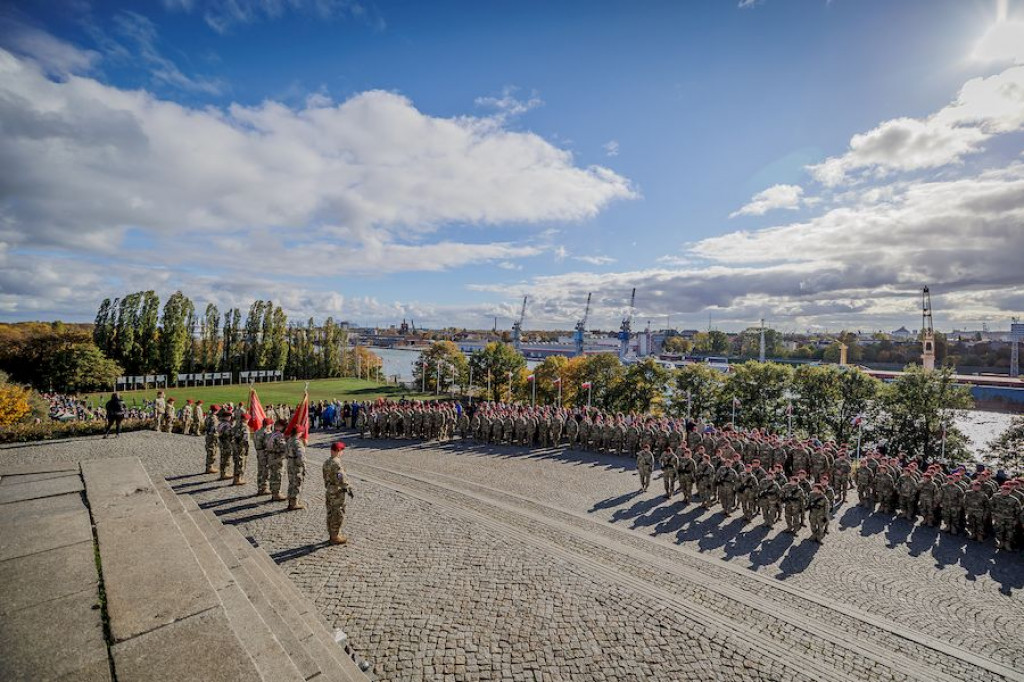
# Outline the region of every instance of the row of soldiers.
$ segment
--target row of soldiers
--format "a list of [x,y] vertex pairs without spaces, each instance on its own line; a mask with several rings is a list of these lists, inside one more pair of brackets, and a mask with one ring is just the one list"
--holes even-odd
[[[272,501],[288,501],[288,510],[304,509],[305,505],[300,497],[305,474],[305,444],[297,434],[284,435],[289,421],[279,417],[275,420],[268,416],[260,428],[251,431],[251,442],[257,458],[256,496],[269,495]],[[214,405],[206,417],[204,425],[206,458],[206,474],[219,474],[219,480],[232,480],[234,485],[246,485],[245,475],[250,448],[250,436],[249,417],[241,406]],[[281,494],[282,472],[286,468],[288,481],[287,496]]]
[[[788,478],[781,463],[764,468],[758,458],[745,465],[740,453],[730,448],[720,448],[709,455],[701,444],[694,453],[685,445],[680,445],[677,451],[667,446],[658,459],[661,468],[666,498],[670,499],[679,491],[685,504],[692,502],[695,490],[699,504],[706,509],[720,503],[726,518],[739,509],[747,522],[754,521],[760,514],[766,527],[773,527],[784,513],[787,532],[795,534],[810,521],[811,540],[821,543],[828,532],[830,515],[837,503],[837,492],[831,487],[829,474],[825,474],[816,482],[812,482],[803,469]],[[655,457],[649,445],[644,444],[637,455],[637,468],[642,492],[648,490],[655,465]],[[841,453],[840,460],[849,463],[847,453]],[[841,495],[845,496],[846,488],[841,486]]]
[[[676,418],[658,418],[647,415],[613,413],[583,408],[573,409],[480,403],[470,412],[457,403],[414,402],[403,404],[382,402],[361,411],[356,424],[363,437],[368,430],[370,438],[390,438],[446,441],[457,435],[463,439],[492,444],[518,445],[528,447],[558,447],[563,445],[588,451],[635,456],[645,446],[657,453],[684,445],[694,453],[699,446],[710,454],[724,448],[740,454],[745,465],[756,459],[771,468],[780,463],[790,476],[803,469],[815,482],[824,474],[833,475],[838,454],[846,447],[812,440],[788,439],[758,431],[719,430]],[[848,460],[837,473],[848,482],[852,470]]]
[[[206,416],[202,400],[187,399],[185,405],[178,410],[175,397],[165,397],[163,391],[158,391],[153,407],[153,428],[157,431],[170,433],[177,430],[186,435],[202,436],[206,433]],[[266,416],[273,421],[283,418],[286,422],[291,418],[292,410],[288,405],[283,404],[278,406],[268,405],[265,409]],[[244,409],[240,402],[238,408]],[[221,409],[216,404],[214,409]]]
[[1024,523],[1024,476],[1000,482],[987,467],[970,475],[962,467],[947,474],[939,464],[931,464],[922,471],[916,461],[903,465],[898,458],[889,457],[873,452],[864,457],[856,471],[855,478],[859,505],[882,514],[895,514],[912,522],[918,521],[956,535],[964,534],[977,541],[983,541],[991,530],[998,549],[1012,549]]

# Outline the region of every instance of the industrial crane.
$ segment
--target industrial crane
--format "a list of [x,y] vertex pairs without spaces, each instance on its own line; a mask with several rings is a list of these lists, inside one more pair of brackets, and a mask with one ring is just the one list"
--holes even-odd
[[584,349],[584,338],[586,330],[586,325],[589,314],[592,293],[588,293],[587,301],[583,317],[576,323],[574,336],[575,354],[577,356],[583,355]]
[[636,288],[633,288],[631,295],[629,307],[627,314],[623,319],[619,333],[620,349],[619,354],[620,358],[624,358],[627,354],[631,337],[631,328],[632,320],[635,308],[635,300]]
[[514,349],[519,353],[521,350],[522,325],[524,320],[527,302],[528,297],[524,295],[521,311],[518,319],[513,322],[512,331],[512,341]]

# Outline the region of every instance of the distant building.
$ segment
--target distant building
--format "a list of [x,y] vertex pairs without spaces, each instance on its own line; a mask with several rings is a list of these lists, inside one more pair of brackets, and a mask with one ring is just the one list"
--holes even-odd
[[912,332],[905,327],[906,326],[901,326],[900,328],[891,332],[890,335],[895,341],[909,341],[913,336]]

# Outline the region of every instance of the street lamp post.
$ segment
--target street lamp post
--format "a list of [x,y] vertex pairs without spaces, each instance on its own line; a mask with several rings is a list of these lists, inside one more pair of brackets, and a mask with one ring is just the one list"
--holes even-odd
[[470,362],[469,369],[469,385],[468,389],[469,401],[469,405],[472,405],[473,397],[473,366]]

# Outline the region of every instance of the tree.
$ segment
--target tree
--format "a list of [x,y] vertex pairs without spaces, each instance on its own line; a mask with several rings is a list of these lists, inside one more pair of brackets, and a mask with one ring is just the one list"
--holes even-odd
[[566,378],[566,369],[570,363],[570,359],[561,355],[554,355],[546,357],[535,369],[533,373],[535,378],[537,395],[537,403],[541,405],[557,404],[560,393],[564,404],[567,396],[564,385],[560,392],[557,380],[564,384]]
[[711,420],[716,413],[721,402],[725,377],[723,373],[705,364],[687,364],[675,373],[675,393],[671,406],[672,412],[677,416],[686,416],[688,412],[692,417]]
[[968,388],[955,384],[952,368],[928,371],[917,365],[908,365],[894,382],[884,385],[879,395],[880,415],[872,430],[874,437],[886,441],[889,454],[902,453],[912,457],[938,458],[942,450],[943,430],[946,436],[945,457],[953,462],[967,459],[966,437],[953,423],[954,419],[974,405]]
[[466,357],[454,342],[448,341],[437,341],[421,353],[413,370],[413,379],[417,386],[425,386],[427,392],[441,392],[449,390],[454,384],[466,385],[469,367],[469,362]]
[[202,325],[202,363],[204,371],[213,372],[217,371],[220,361],[220,339],[219,312],[217,306],[212,303],[208,303],[205,310]]
[[9,426],[20,422],[29,417],[32,411],[31,400],[31,392],[26,388],[7,382],[5,374],[0,381],[0,427]]
[[785,396],[791,384],[793,370],[789,366],[771,362],[749,362],[732,366],[732,370],[726,380],[724,395],[728,402],[720,405],[719,412],[721,417],[731,419],[733,399],[740,399],[736,410],[738,423],[745,428],[762,428],[779,431],[784,422],[787,400]]
[[43,390],[53,390],[72,393],[91,389],[112,387],[123,371],[117,363],[105,357],[93,341],[90,332],[66,328],[61,325],[54,325],[48,331],[35,334],[5,351],[4,364],[18,380],[27,382]]
[[695,352],[706,354],[720,355],[728,353],[730,346],[730,341],[728,336],[725,332],[718,330],[711,330],[708,332],[701,332],[696,335],[694,341],[694,348]]
[[1006,469],[1017,470],[1024,468],[1024,415],[1016,415],[1005,431],[992,441],[988,445],[1000,466]]
[[274,335],[273,322],[275,310],[272,300],[268,300],[264,303],[263,312],[263,316],[260,337],[260,360],[259,369],[267,369],[272,365],[274,358],[273,354],[274,340]]
[[114,312],[109,298],[105,298],[102,302],[98,310],[95,320],[93,332],[93,338],[94,342],[102,351],[107,352],[110,350],[109,344],[113,336],[113,320]]
[[142,292],[136,292],[122,298],[119,305],[115,329],[114,350],[113,357],[131,373],[138,373],[140,354],[137,344],[137,333],[139,321],[139,308],[142,298]]
[[225,312],[223,327],[223,358],[221,369],[227,371],[234,371],[240,368],[240,358],[241,314],[239,308],[234,308]]
[[140,363],[139,372],[144,373],[151,373],[156,371],[160,364],[160,350],[158,334],[158,324],[160,303],[159,298],[153,290],[142,292],[142,304],[139,316],[138,340]]
[[262,366],[262,351],[261,334],[263,319],[264,302],[260,300],[252,302],[245,322],[243,340],[244,355],[243,366],[245,370],[257,369]]
[[356,346],[342,353],[342,371],[345,376],[349,376],[371,378],[377,375],[378,369],[383,367],[383,362],[381,358],[364,346]]
[[[591,396],[593,407],[608,408],[611,403],[610,399],[622,378],[625,370],[617,355],[610,353],[601,353],[573,358],[566,368],[567,379],[563,379],[563,390],[576,391],[575,401],[563,395],[565,402],[579,406],[587,406],[588,396]],[[583,383],[591,383],[591,389],[582,389]]]
[[289,347],[286,337],[287,329],[287,317],[280,306],[277,306],[273,312],[269,364],[270,368],[280,371],[285,369],[288,361]]
[[[740,336],[740,356],[753,358],[760,356],[760,327],[752,327],[743,331]],[[765,338],[766,357],[782,357],[785,353],[781,333],[773,329],[766,328],[764,332]]]
[[482,349],[472,354],[470,361],[473,365],[474,383],[483,386],[487,386],[488,376],[491,389],[488,399],[498,401],[504,399],[509,385],[508,378],[510,372],[515,378],[526,365],[526,360],[508,343],[490,342]]
[[160,338],[161,360],[162,369],[168,374],[168,380],[172,379],[181,371],[188,346],[188,331],[187,320],[194,311],[194,307],[191,301],[180,291],[176,291],[164,304]]
[[618,381],[608,394],[608,403],[611,408],[623,412],[653,413],[657,414],[662,411],[665,389],[670,377],[670,372],[650,358],[627,366],[621,381]]
[[664,340],[662,347],[662,351],[667,354],[683,355],[690,352],[693,348],[693,343],[687,339],[680,336],[672,336]]
[[852,422],[854,417],[868,412],[881,386],[880,382],[856,368],[831,365],[820,366],[804,365],[796,369],[793,376],[793,420],[797,428],[807,434],[822,438],[833,438],[841,442],[849,441],[856,434]]

